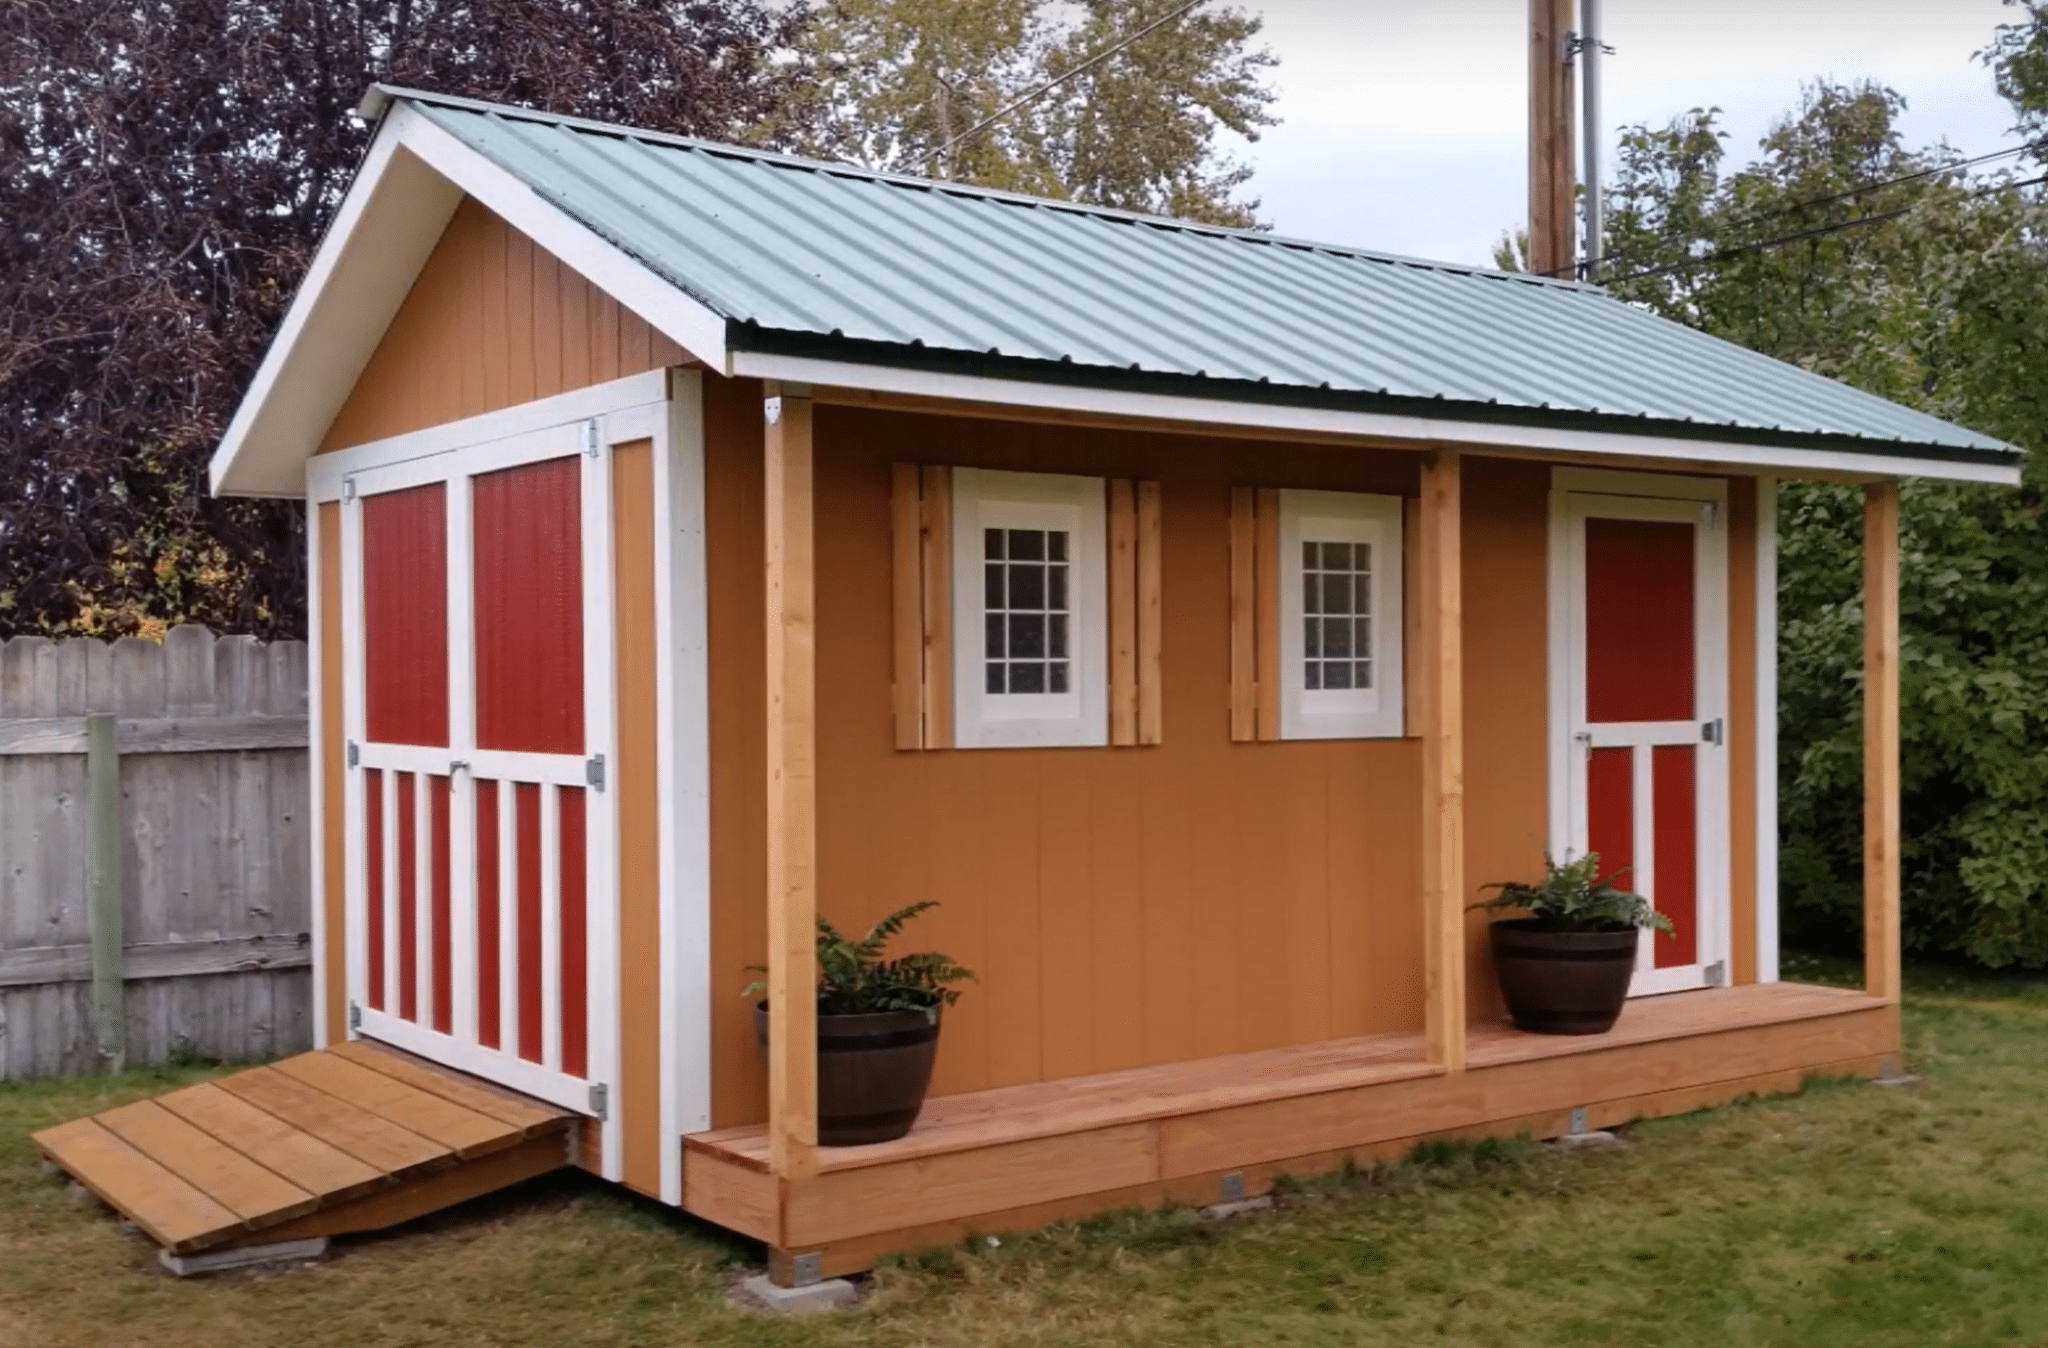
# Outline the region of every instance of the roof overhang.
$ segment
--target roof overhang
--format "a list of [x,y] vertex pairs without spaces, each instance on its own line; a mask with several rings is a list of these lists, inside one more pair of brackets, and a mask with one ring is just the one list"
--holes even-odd
[[1647,424],[1594,425],[1602,418],[1463,416],[1455,402],[1392,410],[1345,406],[1346,396],[1265,385],[1232,387],[1178,377],[1135,388],[1123,372],[1063,363],[1054,370],[1005,369],[998,374],[944,367],[946,353],[924,350],[876,354],[873,345],[802,334],[796,351],[759,350],[764,334],[736,324],[539,194],[531,186],[397,97],[374,89],[362,111],[380,119],[365,158],[209,466],[215,494],[298,497],[305,493],[306,468],[464,196],[473,197],[716,372],[920,400],[931,406],[1027,409],[1058,417],[1092,417],[1248,434],[1304,435],[1423,448],[1450,445],[1601,458],[1723,464],[1755,472],[1862,477],[1921,477],[2012,485],[2020,481],[2019,456],[1834,437],[1746,435],[1732,428]]
[[492,210],[714,370],[726,368],[725,319],[537,195],[525,184],[400,101],[391,103],[286,315],[210,462],[210,487],[218,495],[299,496],[305,492],[305,469],[465,195]]

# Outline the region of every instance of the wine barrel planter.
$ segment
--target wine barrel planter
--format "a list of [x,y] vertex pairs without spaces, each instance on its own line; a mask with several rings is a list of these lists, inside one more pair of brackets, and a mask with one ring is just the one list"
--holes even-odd
[[1546,929],[1537,918],[1502,920],[1490,925],[1490,940],[1497,976],[1515,1026],[1536,1033],[1585,1035],[1604,1033],[1614,1025],[1625,1003],[1636,960],[1641,931],[1633,926],[1611,930],[1569,931]]
[[[817,1055],[818,1139],[821,1146],[847,1146],[889,1141],[906,1135],[919,1115],[929,1085],[941,1021],[917,1010],[851,1014],[819,1014]],[[769,1015],[765,1001],[755,1007],[758,1041],[766,1052]]]

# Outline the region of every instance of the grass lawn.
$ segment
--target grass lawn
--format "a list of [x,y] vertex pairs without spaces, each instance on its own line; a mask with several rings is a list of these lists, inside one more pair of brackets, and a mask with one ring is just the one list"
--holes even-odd
[[860,1309],[792,1321],[731,1307],[726,1289],[755,1255],[747,1244],[576,1175],[546,1179],[383,1237],[346,1241],[328,1262],[282,1271],[179,1282],[155,1271],[153,1249],[40,1169],[26,1135],[35,1128],[208,1075],[204,1068],[132,1073],[121,1078],[0,1086],[0,1345],[44,1348],[545,1345],[1361,1345],[1823,1345],[2048,1344],[2048,979],[1970,977],[1926,969],[1909,972],[1908,1053],[1917,1088],[1815,1082],[1801,1095],[1636,1126],[1626,1148],[1564,1156],[1528,1142],[1431,1149],[1401,1165],[1303,1186],[1279,1212],[1218,1225],[1184,1212],[1123,1216],[921,1257],[879,1270]]

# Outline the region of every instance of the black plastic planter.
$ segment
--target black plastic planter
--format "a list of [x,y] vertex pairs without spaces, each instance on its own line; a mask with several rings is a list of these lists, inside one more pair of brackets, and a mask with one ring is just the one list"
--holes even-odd
[[[906,1135],[918,1117],[929,1085],[940,1027],[940,1021],[915,1010],[856,1014],[818,1014],[818,1139],[821,1145],[848,1146],[888,1141]],[[769,1018],[765,1001],[755,1008],[758,1040],[765,1050]]]
[[1635,965],[1640,934],[1636,927],[1596,931],[1545,930],[1537,919],[1498,920],[1490,926],[1490,941],[1498,979],[1515,1026],[1536,1033],[1585,1035],[1604,1033],[1612,1027],[1624,1006]]

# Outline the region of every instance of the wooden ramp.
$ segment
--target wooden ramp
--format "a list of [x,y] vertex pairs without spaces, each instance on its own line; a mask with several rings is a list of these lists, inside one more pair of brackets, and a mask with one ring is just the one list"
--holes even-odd
[[353,1041],[103,1112],[37,1133],[32,1138],[45,1157],[137,1225],[173,1256],[385,1228],[569,1164],[576,1115],[382,1045]]

